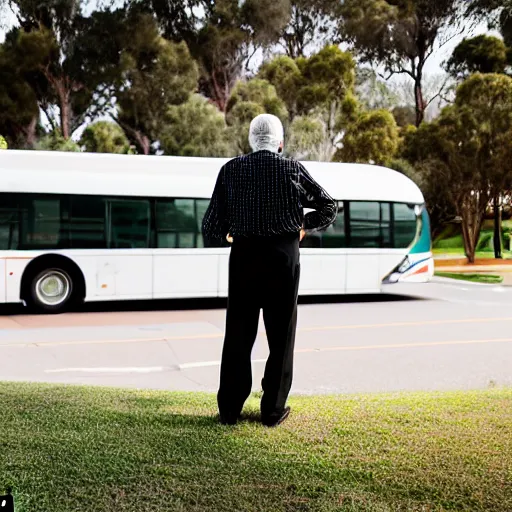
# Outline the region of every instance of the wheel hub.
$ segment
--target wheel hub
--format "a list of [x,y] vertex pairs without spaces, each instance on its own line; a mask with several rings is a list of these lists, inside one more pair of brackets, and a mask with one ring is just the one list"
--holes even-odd
[[38,279],[35,289],[39,301],[46,305],[53,306],[60,304],[68,298],[70,291],[70,282],[68,277],[64,273],[54,270],[47,272]]

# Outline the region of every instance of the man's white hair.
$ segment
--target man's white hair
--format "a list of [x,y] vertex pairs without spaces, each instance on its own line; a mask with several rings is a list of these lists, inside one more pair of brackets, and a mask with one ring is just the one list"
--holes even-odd
[[277,153],[280,145],[284,138],[284,131],[283,126],[279,118],[270,114],[261,114],[253,119],[250,126],[249,135],[249,142],[253,151],[268,150]]

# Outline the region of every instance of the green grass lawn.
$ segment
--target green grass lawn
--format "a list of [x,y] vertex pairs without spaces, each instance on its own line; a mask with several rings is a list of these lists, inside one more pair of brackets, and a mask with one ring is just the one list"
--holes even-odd
[[454,273],[448,272],[436,271],[435,275],[439,277],[443,277],[452,279],[461,280],[480,283],[491,284],[498,284],[503,282],[503,277],[498,275],[487,274],[473,273]]
[[[435,255],[449,255],[455,258],[465,258],[464,248],[433,248],[431,252]],[[494,258],[494,252],[487,252],[477,251],[475,254],[476,259],[490,259]],[[512,259],[512,252],[504,250],[502,252],[503,259]]]
[[257,396],[249,399],[247,420],[232,428],[217,424],[215,397],[210,395],[13,384],[0,384],[0,446],[0,486],[12,486],[17,502],[17,512],[158,511],[370,511],[374,512],[463,510],[498,511],[512,510],[512,389],[492,389],[480,392],[316,397],[295,397],[290,400],[293,415],[280,427],[268,430],[255,421],[258,405]]
[[[465,258],[464,243],[461,233],[454,232],[454,226],[447,226],[446,230],[433,241],[433,253],[436,255],[450,255],[454,257]],[[477,247],[476,258],[479,259],[494,258],[493,233],[492,222],[487,228],[482,229]],[[512,259],[512,252],[505,249],[502,249],[503,258],[508,259]],[[510,230],[511,223],[505,220],[502,224],[503,229]]]

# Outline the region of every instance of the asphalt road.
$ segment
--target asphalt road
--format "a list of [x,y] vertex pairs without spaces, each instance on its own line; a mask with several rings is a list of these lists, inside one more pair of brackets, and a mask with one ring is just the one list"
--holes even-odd
[[[303,302],[300,307],[297,333],[293,392],[302,394],[464,389],[484,388],[490,386],[512,385],[512,287],[469,284],[436,279],[433,283],[418,285],[393,285],[388,290],[396,296],[337,298],[320,303]],[[9,307],[0,310],[0,380],[33,381],[175,390],[216,391],[222,345],[225,311],[218,303],[162,302],[154,303],[91,305],[78,312],[57,316],[26,316],[22,309]],[[267,352],[264,329],[262,324],[253,353],[253,390],[259,390]]]

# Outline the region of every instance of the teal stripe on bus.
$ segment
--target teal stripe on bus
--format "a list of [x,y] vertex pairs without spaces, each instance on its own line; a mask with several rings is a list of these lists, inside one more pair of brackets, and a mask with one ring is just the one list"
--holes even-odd
[[425,253],[431,252],[431,242],[430,219],[427,210],[424,208],[421,215],[422,219],[422,223],[420,235],[415,245],[411,248],[410,254],[414,254]]

